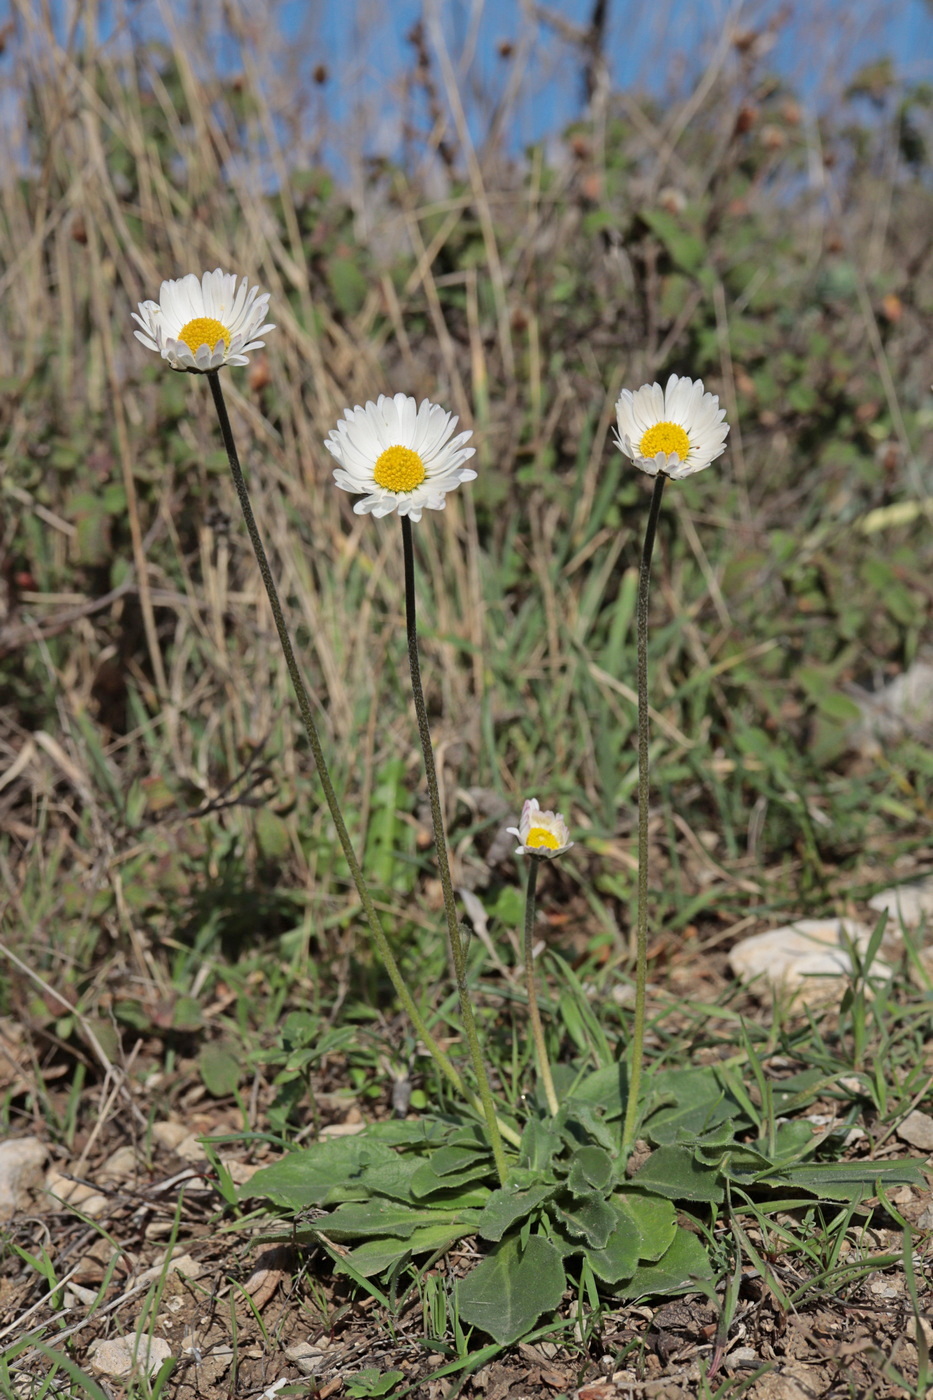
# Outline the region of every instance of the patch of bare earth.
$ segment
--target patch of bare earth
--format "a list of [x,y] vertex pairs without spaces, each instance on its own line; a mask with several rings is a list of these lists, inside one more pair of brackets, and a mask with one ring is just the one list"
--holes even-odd
[[[70,1158],[52,1151],[40,1180],[31,1175],[7,1222],[0,1289],[0,1346],[34,1338],[67,1353],[114,1396],[124,1395],[137,1369],[154,1375],[168,1357],[173,1363],[165,1394],[184,1400],[260,1395],[281,1383],[298,1383],[320,1398],[349,1394],[348,1383],[360,1370],[397,1371],[428,1400],[450,1395],[457,1378],[431,1379],[452,1358],[440,1342],[425,1341],[421,1303],[415,1294],[394,1318],[332,1273],[327,1255],[317,1249],[262,1246],[250,1237],[257,1232],[234,1229],[199,1137],[231,1131],[229,1112],[201,1104],[189,1120],[156,1120],[143,1140],[133,1116],[115,1114],[97,1131],[93,1122],[94,1098],[82,1101],[88,1117]],[[562,1396],[591,1400],[644,1395],[663,1400],[695,1395],[703,1372],[714,1382],[749,1380],[753,1400],[803,1400],[826,1396],[895,1397],[908,1394],[896,1377],[915,1387],[919,1362],[913,1311],[902,1267],[888,1267],[833,1295],[829,1285],[796,1308],[782,1309],[759,1273],[746,1271],[729,1334],[720,1336],[717,1310],[701,1298],[678,1299],[655,1306],[628,1306],[605,1314],[598,1334],[580,1336],[570,1323],[561,1340],[516,1346],[459,1383],[461,1395],[489,1400],[526,1400]],[[863,1226],[851,1232],[840,1262],[861,1254],[891,1257],[901,1246],[899,1230]],[[47,1355],[28,1345],[12,1362],[18,1393],[28,1397],[50,1371]],[[263,1157],[222,1144],[216,1151],[235,1182],[245,1182]],[[772,1259],[775,1277],[788,1295],[808,1281],[797,1270],[799,1256]],[[926,1273],[928,1246],[924,1232],[918,1233],[916,1269],[921,1309],[933,1309]],[[896,1206],[909,1218],[920,1221],[929,1196],[902,1187]],[[469,1243],[437,1266],[442,1277],[462,1272]],[[49,1259],[55,1286],[28,1259]]]

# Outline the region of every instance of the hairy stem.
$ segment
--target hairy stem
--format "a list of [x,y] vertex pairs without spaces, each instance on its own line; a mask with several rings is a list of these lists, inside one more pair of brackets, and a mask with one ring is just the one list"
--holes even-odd
[[507,1167],[492,1094],[481,1050],[467,984],[464,942],[461,936],[451,875],[432,743],[422,684],[417,634],[414,559],[411,521],[407,515],[401,518],[403,541],[408,651],[412,689],[430,802],[439,872],[443,889],[448,934],[458,991],[462,1017],[480,1097],[484,1109],[491,1145],[501,1185],[506,1181]]
[[623,1157],[627,1157],[633,1146],[637,1127],[644,1049],[647,974],[647,941],[649,768],[648,656],[648,612],[650,569],[664,485],[667,478],[662,471],[656,475],[647,521],[639,573],[637,605],[638,813],[638,855],[636,953],[636,989],[632,1037],[628,1094],[623,1131]]
[[[440,1071],[457,1092],[475,1107],[485,1113],[485,1104],[480,1104],[464,1085],[461,1075],[431,1034],[409,991],[388,942],[351,841],[328,769],[314,717],[311,702],[294,653],[277,590],[253,512],[237,451],[218,374],[215,370],[207,375],[236,492],[270,606],[290,678],[296,694],[301,717],[330,813],[374,941],[401,1003],[416,1032]],[[509,1134],[518,1143],[518,1134]]]
[[527,884],[524,927],[524,958],[529,1017],[536,1054],[538,1070],[544,1089],[549,1111],[555,1117],[559,1110],[537,1000],[534,970],[533,937],[536,887],[540,858],[531,856]]

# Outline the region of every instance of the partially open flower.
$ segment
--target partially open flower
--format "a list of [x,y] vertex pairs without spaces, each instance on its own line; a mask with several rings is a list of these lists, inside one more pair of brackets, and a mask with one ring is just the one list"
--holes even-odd
[[508,833],[517,836],[521,844],[516,850],[517,855],[525,854],[537,857],[554,858],[569,850],[574,844],[569,838],[569,831],[562,814],[540,809],[537,799],[532,798],[524,801],[519,828],[508,828]]
[[418,406],[413,398],[397,392],[394,397],[380,396],[377,401],[348,410],[324,444],[340,465],[334,472],[334,481],[343,490],[364,496],[353,505],[355,514],[372,513],[377,519],[395,511],[417,523],[424,509],[445,509],[447,493],[462,483],[475,479],[477,473],[463,465],[474,453],[474,448],[464,446],[473,433],[469,430],[452,438],[458,419],[427,399]]
[[245,365],[249,363],[246,352],[264,346],[264,340],[256,338],[276,327],[264,321],[268,310],[269,293],[260,293],[258,287],[248,287],[248,279],[244,276],[237,287],[237,276],[217,269],[198,278],[193,272],[177,280],[163,281],[159,300],[140,303],[134,318],[142,329],[134,333],[147,348],[160,353],[174,370],[205,374],[227,365]]
[[719,397],[704,392],[703,382],[671,375],[663,392],[658,383],[644,385],[635,392],[623,388],[616,405],[618,433],[615,440],[620,449],[641,470],[653,477],[660,472],[677,481],[705,468],[724,452],[729,425],[724,422],[725,410],[719,408]]

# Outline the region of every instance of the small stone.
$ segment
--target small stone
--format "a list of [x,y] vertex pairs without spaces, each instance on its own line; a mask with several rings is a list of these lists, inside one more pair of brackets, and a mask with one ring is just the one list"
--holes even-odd
[[117,1377],[128,1375],[135,1369],[143,1370],[150,1375],[155,1374],[164,1362],[173,1355],[168,1342],[161,1338],[129,1334],[119,1338],[92,1343],[88,1353],[93,1369],[102,1374]]
[[34,1196],[40,1192],[44,1183],[44,1169],[49,1149],[37,1138],[33,1137],[11,1138],[0,1144],[0,1219],[9,1219],[19,1212],[31,1209],[34,1205]]
[[64,1204],[73,1206],[89,1217],[97,1218],[105,1213],[109,1203],[107,1197],[100,1193],[90,1184],[72,1179],[52,1168],[45,1177],[45,1190]]
[[99,1183],[118,1183],[132,1181],[138,1176],[139,1165],[137,1155],[132,1146],[125,1146],[116,1150],[104,1163],[96,1175]]
[[197,1279],[202,1272],[200,1264],[189,1254],[174,1255],[167,1265],[164,1261],[142,1272],[136,1282],[140,1285],[146,1285],[162,1277],[163,1273],[168,1274],[173,1272],[190,1279]]
[[914,1110],[904,1118],[897,1128],[896,1133],[899,1138],[922,1151],[933,1152],[933,1117],[918,1110]]
[[[838,995],[845,978],[853,973],[852,961],[845,943],[850,942],[861,953],[866,952],[873,930],[850,919],[831,918],[827,919],[805,919],[744,939],[730,951],[729,960],[733,974],[741,981],[793,993],[794,999],[808,1004],[827,1000]],[[872,972],[883,975],[891,970],[876,957],[872,965]]]
[[308,1375],[315,1374],[323,1366],[325,1359],[325,1352],[319,1347],[305,1341],[296,1343],[286,1348],[285,1353],[286,1359],[294,1363],[303,1374]]
[[914,928],[933,918],[933,877],[889,888],[873,896],[869,901],[869,907],[878,912],[887,912],[895,924],[910,928]]
[[188,1132],[175,1143],[174,1152],[186,1162],[199,1164],[206,1162],[206,1156],[204,1148],[200,1140],[200,1134]]
[[190,1134],[190,1130],[183,1124],[169,1120],[153,1123],[152,1130],[152,1138],[159,1145],[169,1151],[174,1151]]
[[228,1172],[234,1184],[240,1186],[248,1182],[255,1173],[261,1169],[260,1164],[245,1163],[233,1158],[221,1157],[221,1162]]
[[71,1308],[80,1305],[89,1307],[97,1301],[99,1296],[98,1291],[80,1285],[73,1280],[65,1287],[64,1298],[65,1308]]

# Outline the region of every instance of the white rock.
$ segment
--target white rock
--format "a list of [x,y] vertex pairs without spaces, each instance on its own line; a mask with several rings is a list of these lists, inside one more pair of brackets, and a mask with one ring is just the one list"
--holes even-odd
[[322,1348],[305,1341],[296,1343],[286,1348],[285,1353],[286,1359],[294,1363],[303,1374],[312,1375],[323,1366],[326,1354]]
[[[797,1000],[808,1002],[820,1001],[838,995],[840,983],[853,969],[846,943],[851,942],[860,953],[865,953],[873,930],[852,920],[837,918],[806,919],[744,939],[730,951],[729,960],[733,974],[740,980],[794,993]],[[872,971],[880,976],[891,970],[877,957],[872,964]]]
[[927,659],[918,659],[908,669],[879,690],[871,693],[854,684],[846,687],[862,712],[861,721],[853,727],[851,746],[868,756],[877,756],[893,743],[908,735],[926,743],[933,739],[933,667]]
[[929,920],[933,924],[933,876],[927,879],[911,882],[882,891],[869,899],[869,907],[878,912],[887,912],[896,925],[914,928]]
[[11,1219],[17,1212],[33,1208],[33,1194],[42,1190],[44,1182],[44,1169],[49,1149],[36,1137],[10,1138],[0,1144],[0,1219]]
[[150,1375],[155,1374],[166,1360],[173,1354],[167,1341],[158,1337],[140,1336],[132,1333],[107,1341],[99,1341],[91,1344],[88,1354],[92,1366],[98,1373],[116,1377],[128,1375],[135,1369],[143,1370]]
[[97,1191],[89,1184],[71,1179],[51,1167],[45,1179],[45,1190],[64,1204],[71,1205],[90,1218],[98,1218],[108,1209],[108,1198]]
[[896,1134],[902,1140],[924,1152],[933,1152],[933,1117],[915,1109],[905,1117],[897,1127]]
[[163,1120],[152,1124],[152,1137],[155,1142],[168,1150],[174,1150],[183,1141],[190,1136],[190,1130],[186,1125],[170,1120]]
[[197,1279],[202,1272],[200,1264],[189,1254],[177,1254],[166,1265],[164,1261],[144,1271],[138,1278],[137,1283],[147,1285],[166,1274],[174,1272],[190,1279]]
[[101,1183],[120,1183],[134,1180],[138,1176],[139,1166],[136,1150],[131,1146],[125,1146],[117,1149],[104,1163],[96,1174],[96,1179]]

